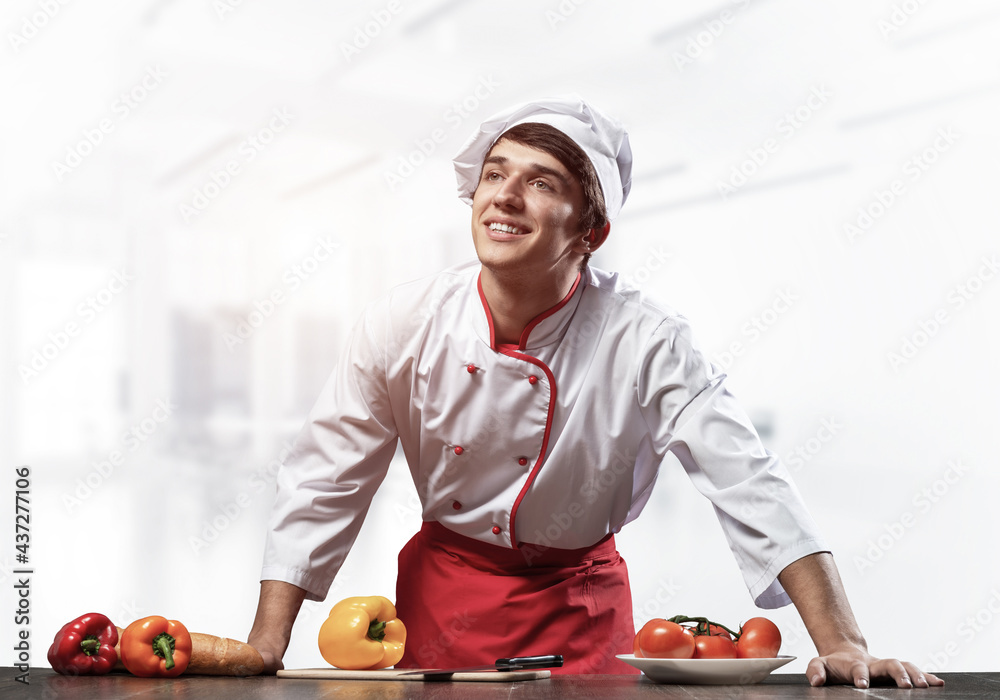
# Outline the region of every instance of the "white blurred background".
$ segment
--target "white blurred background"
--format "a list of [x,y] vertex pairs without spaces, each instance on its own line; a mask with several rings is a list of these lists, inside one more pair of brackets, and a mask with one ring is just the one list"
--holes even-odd
[[[627,123],[635,156],[633,193],[594,265],[620,271],[686,315],[772,449],[784,457],[832,546],[870,648],[942,671],[1000,670],[1000,560],[995,554],[996,424],[1000,416],[1000,244],[997,207],[1000,10],[987,0],[804,3],[787,0],[685,2],[399,0],[349,3],[206,0],[64,3],[53,0],[8,0],[2,9],[0,63],[0,466],[12,494],[17,465],[31,468],[32,665],[45,666],[45,651],[59,625],[86,611],[104,611],[121,626],[150,613],[181,619],[193,630],[245,639],[251,623],[275,468],[336,360],[344,336],[365,303],[395,285],[472,257],[467,207],[456,199],[449,158],[481,120],[512,102],[575,91]],[[708,504],[672,463],[642,517],[618,536],[632,575],[636,619],[699,613],[732,625],[757,614]],[[315,634],[331,604],[348,595],[394,595],[395,553],[420,524],[406,464],[396,459],[358,542],[325,604],[307,604],[296,628],[285,666],[321,666]],[[3,498],[0,610],[15,610],[14,502]],[[793,609],[771,612],[797,661],[782,670],[801,671],[814,650]],[[11,666],[15,631],[5,613],[0,665]]]

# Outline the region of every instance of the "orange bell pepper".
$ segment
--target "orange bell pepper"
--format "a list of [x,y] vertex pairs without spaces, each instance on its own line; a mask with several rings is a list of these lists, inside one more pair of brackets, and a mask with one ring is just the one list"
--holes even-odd
[[328,663],[339,668],[357,670],[370,670],[390,667],[399,662],[403,656],[406,634],[405,625],[396,616],[396,611],[392,602],[381,596],[347,598],[334,605],[320,629],[318,641],[321,654]]
[[139,677],[172,677],[180,675],[188,666],[192,648],[192,640],[188,631],[182,623],[159,616],[150,616],[135,621],[126,628],[121,637],[120,650],[121,661],[129,672]]

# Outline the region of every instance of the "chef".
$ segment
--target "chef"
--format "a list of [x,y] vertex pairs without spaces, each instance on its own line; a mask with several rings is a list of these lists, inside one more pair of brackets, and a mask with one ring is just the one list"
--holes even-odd
[[323,601],[355,538],[400,443],[422,506],[423,525],[399,554],[396,606],[409,632],[401,667],[473,666],[511,655],[563,653],[567,673],[629,673],[616,654],[632,652],[633,622],[627,566],[615,549],[614,534],[643,511],[668,452],[677,458],[697,489],[711,501],[755,604],[765,609],[795,603],[820,653],[807,667],[811,684],[842,680],[866,688],[870,677],[889,676],[902,688],[943,682],[909,663],[871,657],[851,611],[831,555],[782,463],[762,446],[753,426],[725,386],[725,375],[705,359],[684,317],[589,263],[590,255],[604,244],[630,190],[632,153],[623,125],[576,97],[519,104],[485,121],[455,158],[460,197],[472,207],[471,229],[477,260],[399,287],[366,309],[277,478],[277,495],[265,549],[259,605],[249,642],[261,651],[270,670],[278,669],[303,599]]

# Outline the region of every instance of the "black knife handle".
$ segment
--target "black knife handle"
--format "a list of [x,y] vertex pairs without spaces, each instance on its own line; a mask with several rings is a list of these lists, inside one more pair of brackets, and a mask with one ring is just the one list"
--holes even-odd
[[562,667],[564,659],[562,655],[543,655],[541,656],[534,656],[503,658],[496,660],[495,665],[498,670],[507,670],[535,668]]

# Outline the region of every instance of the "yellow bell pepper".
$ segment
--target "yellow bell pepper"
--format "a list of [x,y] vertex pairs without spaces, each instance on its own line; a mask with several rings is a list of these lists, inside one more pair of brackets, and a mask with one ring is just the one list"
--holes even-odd
[[403,655],[406,633],[404,623],[396,617],[396,611],[392,602],[381,596],[347,598],[334,605],[328,617],[321,627],[318,639],[320,652],[327,662],[338,668],[357,670],[370,670],[390,667],[399,662]]

